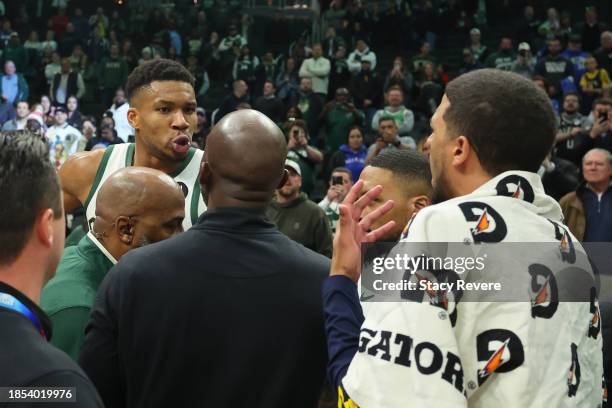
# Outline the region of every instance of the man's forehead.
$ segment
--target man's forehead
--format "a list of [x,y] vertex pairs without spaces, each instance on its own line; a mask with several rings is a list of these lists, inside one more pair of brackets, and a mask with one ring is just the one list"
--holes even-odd
[[195,95],[193,87],[188,83],[181,81],[168,80],[170,81],[154,81],[140,88],[137,93],[136,96],[144,95],[148,98],[161,98],[165,100],[184,99],[186,98],[195,100]]

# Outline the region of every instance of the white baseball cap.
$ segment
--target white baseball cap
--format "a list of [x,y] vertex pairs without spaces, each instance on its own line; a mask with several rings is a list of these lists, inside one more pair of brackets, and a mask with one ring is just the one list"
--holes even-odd
[[298,163],[292,160],[288,159],[286,159],[285,164],[285,168],[289,168],[293,170],[301,177],[301,171],[300,167]]
[[527,42],[523,42],[519,44],[518,50],[520,51],[525,50],[525,51],[529,51],[531,50],[530,46]]

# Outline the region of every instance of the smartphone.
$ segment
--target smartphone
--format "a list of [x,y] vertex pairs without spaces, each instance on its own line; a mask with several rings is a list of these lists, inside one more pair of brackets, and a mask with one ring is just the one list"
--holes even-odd
[[343,185],[343,177],[341,176],[333,176],[332,179],[332,185]]

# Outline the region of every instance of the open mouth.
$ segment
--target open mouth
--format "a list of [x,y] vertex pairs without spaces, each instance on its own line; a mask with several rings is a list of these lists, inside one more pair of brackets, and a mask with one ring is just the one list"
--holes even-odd
[[191,146],[189,138],[185,135],[181,135],[171,140],[170,144],[173,150],[177,153],[187,153],[189,150]]

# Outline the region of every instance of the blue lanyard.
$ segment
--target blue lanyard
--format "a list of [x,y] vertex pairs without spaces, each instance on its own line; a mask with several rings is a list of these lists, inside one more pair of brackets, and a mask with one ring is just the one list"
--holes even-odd
[[0,307],[12,310],[27,317],[34,325],[40,333],[42,337],[46,338],[46,334],[38,317],[29,308],[16,298],[11,295],[6,293],[0,292]]

